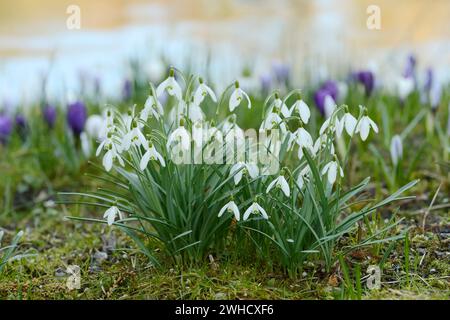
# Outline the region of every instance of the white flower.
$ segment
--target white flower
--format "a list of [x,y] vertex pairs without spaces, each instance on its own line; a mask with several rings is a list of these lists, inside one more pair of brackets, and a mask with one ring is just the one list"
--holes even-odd
[[81,147],[84,155],[88,158],[91,156],[92,147],[91,146],[91,141],[88,135],[84,130],[80,135]]
[[145,146],[147,151],[146,152],[141,159],[140,164],[140,168],[141,170],[145,170],[150,160],[158,160],[163,167],[165,167],[165,163],[164,159],[151,142],[147,142]]
[[336,104],[334,100],[330,95],[326,95],[324,99],[324,109],[325,117],[328,118],[330,117],[336,108]]
[[257,202],[253,202],[253,203],[245,212],[243,216],[243,221],[247,220],[251,213],[256,214],[260,213],[263,217],[263,218],[268,219],[268,216],[266,212]]
[[291,196],[290,195],[290,188],[284,176],[280,175],[280,176],[273,180],[269,185],[266,190],[266,193],[269,193],[271,189],[275,186],[278,188],[282,188],[281,189],[286,196],[287,197]]
[[303,100],[299,99],[300,100],[297,100],[291,108],[290,112],[291,114],[295,111],[297,111],[298,112],[303,123],[307,124],[309,120],[310,116],[310,110],[308,106]]
[[125,135],[122,140],[122,147],[125,151],[129,150],[131,146],[135,146],[138,147],[146,144],[146,140],[144,136],[140,130],[137,125],[137,122],[134,121],[132,125],[133,128],[127,133]]
[[283,135],[287,133],[287,128],[285,123],[277,113],[270,112],[262,123],[260,127],[260,130],[264,130],[280,129]]
[[158,97],[160,97],[165,90],[168,94],[172,96],[175,96],[178,100],[182,100],[182,92],[181,88],[177,82],[174,77],[174,72],[172,68],[170,71],[169,77],[160,84],[157,88],[156,92]]
[[295,141],[301,149],[302,148],[313,149],[313,145],[314,143],[312,138],[310,134],[302,127],[299,127],[291,136],[291,141]]
[[319,131],[319,134],[322,135],[329,129],[333,131],[335,130],[335,127],[331,121],[331,117],[329,118],[327,118],[322,125]]
[[90,115],[86,121],[85,130],[86,133],[90,138],[95,139],[102,140],[106,136],[106,132],[104,130],[106,120],[101,116],[99,115]]
[[236,186],[240,181],[241,180],[244,173],[244,172],[248,173],[251,178],[254,179],[258,176],[259,172],[259,169],[257,165],[253,163],[248,163],[238,162],[231,167],[230,172],[230,176],[234,176],[234,181]]
[[106,171],[108,172],[111,170],[114,159],[118,160],[121,166],[125,165],[123,160],[117,150],[116,146],[112,143],[106,145],[108,149],[103,158],[102,163]]
[[414,89],[415,85],[414,80],[412,77],[404,77],[402,76],[397,79],[396,87],[398,96],[401,100],[405,100]]
[[297,180],[296,182],[299,189],[301,189],[304,187],[305,179],[306,181],[308,177],[307,177],[310,173],[310,169],[308,166],[303,169],[302,169],[297,178]]
[[163,109],[160,103],[153,95],[154,94],[150,94],[147,99],[143,108],[140,114],[140,119],[146,122],[148,118],[150,115],[154,117],[158,120],[164,113]]
[[340,168],[340,167],[336,161],[330,161],[330,162],[326,164],[322,170],[322,175],[326,174],[327,173],[328,182],[333,185],[336,180],[337,176],[337,172],[339,169],[340,176],[343,177],[344,175],[342,168]]
[[111,207],[105,211],[103,218],[107,219],[107,222],[110,227],[114,222],[116,218],[116,216],[119,216],[119,219],[123,219],[122,213],[120,211],[117,206],[113,206]]
[[240,213],[238,207],[235,203],[234,201],[230,201],[224,206],[223,206],[219,212],[218,217],[221,217],[225,211],[227,211],[234,214],[235,217],[238,222],[240,219]]
[[[328,136],[326,135],[320,135],[316,140],[314,144],[313,151],[313,155],[317,154],[321,149],[321,148],[326,146],[328,142]],[[330,154],[333,155],[335,154],[335,150],[333,142],[330,142]]]
[[396,135],[392,137],[390,148],[391,158],[395,166],[397,165],[399,160],[402,159],[403,155],[403,149],[402,140],[400,136],[398,135]]
[[218,102],[215,94],[212,89],[205,84],[201,78],[199,80],[200,83],[194,94],[194,104],[198,106],[202,103],[206,96],[209,95],[214,102]]
[[370,119],[367,115],[366,115],[361,118],[361,119],[356,128],[356,133],[360,133],[361,138],[364,142],[366,140],[369,134],[371,128],[373,129],[375,133],[378,133],[378,128],[375,122]]
[[172,132],[169,136],[167,143],[167,148],[169,149],[171,144],[176,141],[180,141],[183,150],[189,150],[190,148],[190,136],[188,132],[185,128],[184,126],[180,126]]
[[251,107],[251,102],[249,96],[239,87],[239,83],[236,81],[235,85],[235,89],[231,95],[229,101],[229,109],[232,113],[233,112],[235,108],[239,106],[241,103],[243,98],[245,97],[249,110]]
[[286,105],[279,97],[277,93],[275,93],[275,99],[270,109],[269,113],[273,113],[273,109],[275,108],[280,111],[281,111],[281,113],[285,118],[291,116],[291,113],[292,109],[290,110]]
[[200,107],[195,102],[191,102],[189,105],[189,109],[187,112],[189,118],[192,122],[196,122],[200,121],[204,119],[204,114]]
[[336,119],[336,133],[338,137],[340,137],[342,133],[344,128],[349,136],[352,136],[355,131],[355,130],[357,123],[357,119],[351,114],[347,112],[344,115],[340,120]]

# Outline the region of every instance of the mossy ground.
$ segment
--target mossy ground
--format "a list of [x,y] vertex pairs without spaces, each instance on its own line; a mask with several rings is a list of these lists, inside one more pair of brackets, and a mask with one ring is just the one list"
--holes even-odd
[[[311,261],[305,264],[302,274],[295,278],[289,277],[279,270],[249,261],[212,257],[199,266],[157,269],[149,265],[145,257],[136,250],[131,240],[121,232],[103,225],[84,223],[63,219],[64,215],[71,213],[57,207],[38,210],[21,218],[18,225],[9,225],[6,230],[19,228],[26,231],[26,236],[21,243],[20,252],[32,255],[9,263],[0,279],[0,299],[329,299],[352,298],[338,261],[330,272],[325,272],[319,262]],[[363,276],[361,299],[450,299],[449,228],[448,213],[442,210],[427,217],[432,222],[426,225],[426,232],[422,230],[419,222],[423,216],[410,215],[406,224],[413,227],[409,231],[410,241],[409,271],[405,268],[404,241],[399,241],[394,244],[383,265],[381,289],[368,290]],[[369,248],[355,252],[345,257],[351,271],[355,265],[360,265],[364,277],[368,265],[379,264],[387,246],[383,246],[382,252],[375,256]],[[69,290],[66,285],[67,275],[65,271],[68,265],[78,265],[81,270],[81,289]],[[8,232],[5,238],[10,238],[14,232]],[[352,277],[352,286],[357,284]]]

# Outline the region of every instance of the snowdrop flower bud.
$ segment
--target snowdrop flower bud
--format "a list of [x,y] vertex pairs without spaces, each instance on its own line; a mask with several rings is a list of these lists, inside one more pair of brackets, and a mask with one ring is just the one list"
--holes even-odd
[[[291,115],[291,111],[286,105],[280,98],[278,93],[276,91],[275,95],[275,99],[272,105],[272,110],[279,110],[284,117],[290,117]],[[271,114],[274,111],[270,111]]]
[[398,163],[401,158],[402,160],[403,154],[403,149],[402,140],[400,136],[398,135],[396,135],[392,137],[390,148],[391,158],[393,162],[393,163],[395,167]]
[[252,204],[245,212],[243,216],[243,221],[247,220],[251,213],[256,214],[260,213],[263,217],[264,219],[268,219],[268,216],[265,210],[255,201]]
[[165,80],[157,87],[156,92],[156,93],[158,97],[162,96],[163,92],[166,91],[169,95],[174,96],[180,101],[181,99],[182,101],[182,92],[181,88],[175,79],[174,74],[174,70],[172,67],[169,72],[169,77]]
[[241,103],[243,98],[245,97],[249,110],[251,107],[251,102],[249,96],[239,87],[239,83],[237,80],[235,83],[235,89],[231,95],[229,101],[229,108],[230,112],[233,112]]
[[78,136],[83,131],[87,116],[87,112],[86,109],[85,104],[80,101],[71,104],[69,104],[68,108],[67,117],[67,121],[74,134]]
[[225,211],[229,212],[234,214],[236,220],[239,221],[240,221],[240,213],[238,207],[233,200],[231,200],[224,206],[223,206],[219,212],[218,217],[221,217]]

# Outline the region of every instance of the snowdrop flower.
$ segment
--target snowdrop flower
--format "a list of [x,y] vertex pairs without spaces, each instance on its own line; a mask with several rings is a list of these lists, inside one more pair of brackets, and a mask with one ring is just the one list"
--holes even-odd
[[297,178],[297,180],[296,182],[299,189],[303,189],[305,182],[308,178],[309,173],[310,175],[310,170],[309,166],[306,166],[305,168],[301,170]]
[[[291,141],[295,141],[301,149],[302,148],[312,149],[314,143],[312,138],[308,131],[303,128],[304,127],[299,127],[291,136]],[[288,143],[291,144],[291,143],[292,142]]]
[[255,201],[245,212],[243,216],[243,221],[247,220],[251,213],[256,214],[260,213],[263,217],[264,219],[268,219],[268,216],[265,210]]
[[135,146],[138,147],[146,144],[146,140],[144,136],[140,130],[136,121],[134,120],[133,119],[132,127],[131,131],[130,131],[124,135],[122,142],[122,146],[125,151],[129,150],[131,146]]
[[184,125],[184,121],[182,118],[180,121],[180,126],[172,132],[169,136],[167,143],[167,148],[169,149],[171,144],[176,141],[180,141],[183,150],[189,150],[190,148],[190,136],[187,130],[185,129]]
[[375,122],[372,120],[366,115],[364,115],[361,119],[356,128],[356,133],[360,133],[360,134],[362,141],[366,140],[369,134],[370,130],[371,127],[375,133],[378,133],[378,128]]
[[290,196],[290,188],[288,183],[282,173],[281,175],[272,181],[269,185],[266,190],[266,193],[269,193],[273,188],[274,187],[280,188],[287,198],[288,197]]
[[234,181],[236,186],[242,179],[244,173],[246,174],[248,173],[251,178],[254,179],[258,176],[259,172],[258,166],[256,164],[252,163],[248,163],[238,162],[231,167],[230,172],[230,176],[234,176]]
[[287,127],[285,123],[278,114],[279,113],[272,112],[267,115],[265,119],[262,123],[259,130],[263,130],[280,129],[284,136],[287,132]]
[[151,92],[146,101],[143,108],[140,113],[140,119],[144,121],[145,122],[147,121],[149,116],[153,116],[154,117],[158,120],[164,113],[163,109],[160,102],[154,97],[152,92]]
[[106,219],[109,226],[111,226],[114,222],[117,216],[119,216],[119,219],[123,219],[122,213],[120,211],[118,207],[114,205],[105,211],[103,218],[105,218]]
[[298,112],[303,123],[307,124],[309,120],[310,116],[310,110],[308,106],[303,100],[299,99],[298,99],[291,108],[290,112],[291,114],[295,111],[297,111]]
[[[274,112],[273,109],[281,111],[281,114],[286,118],[291,116],[291,110],[286,105],[280,98],[278,93],[276,91],[275,95],[275,99],[271,106],[269,113],[269,114]],[[278,113],[278,111],[275,112]]]
[[322,135],[327,131],[330,130],[332,131],[330,132],[334,132],[335,128],[336,129],[333,122],[331,117],[326,119],[319,130],[319,134]]
[[219,212],[218,217],[221,217],[225,211],[230,212],[228,213],[233,213],[237,221],[240,221],[240,213],[238,207],[233,200],[231,200],[224,206],[223,206]]
[[169,77],[160,84],[157,88],[156,92],[158,97],[162,95],[165,90],[168,94],[172,96],[175,96],[178,100],[182,100],[182,92],[181,88],[175,79],[174,74],[174,70],[172,67],[169,72]]
[[194,104],[198,106],[202,103],[206,96],[209,95],[214,102],[218,102],[215,94],[211,88],[209,87],[204,83],[202,78],[200,76],[199,80],[199,84],[200,83],[194,94]]
[[[328,136],[326,135],[320,135],[316,140],[313,147],[313,155],[317,154],[321,149],[321,148],[326,146],[328,141]],[[330,148],[330,154],[333,155],[335,154],[335,150],[334,145],[331,141]]]
[[148,141],[145,145],[146,150],[147,150],[141,159],[140,164],[140,168],[143,172],[145,170],[150,160],[158,160],[163,167],[165,167],[165,163],[164,159],[161,155],[156,149],[151,141]]
[[105,120],[102,116],[98,115],[91,115],[87,119],[85,127],[85,131],[90,138],[101,140],[105,138],[104,131]]
[[193,122],[195,122],[202,121],[204,118],[205,117],[203,112],[201,108],[193,101],[192,100],[190,104],[189,102],[189,108],[187,112],[189,119]]
[[342,118],[340,120],[336,119],[336,133],[339,138],[342,134],[344,128],[349,136],[352,136],[355,130],[357,124],[357,120],[353,115],[348,112],[346,112]]
[[400,136],[398,135],[394,135],[391,141],[390,149],[391,157],[392,160],[395,167],[397,165],[399,160],[402,159],[403,155],[403,149],[402,140]]
[[113,163],[114,159],[118,160],[121,166],[125,165],[123,160],[121,157],[117,147],[116,147],[114,143],[109,143],[105,145],[108,150],[104,155],[102,163],[106,171],[108,172],[111,170]]
[[232,113],[241,103],[243,98],[247,99],[247,103],[249,110],[251,107],[251,102],[249,96],[239,87],[239,83],[237,80],[235,83],[235,89],[231,95],[229,101],[229,109]]
[[322,175],[328,174],[327,175],[328,181],[332,186],[336,180],[338,170],[341,177],[345,176],[344,175],[342,168],[339,166],[336,160],[333,160],[326,164],[322,170]]

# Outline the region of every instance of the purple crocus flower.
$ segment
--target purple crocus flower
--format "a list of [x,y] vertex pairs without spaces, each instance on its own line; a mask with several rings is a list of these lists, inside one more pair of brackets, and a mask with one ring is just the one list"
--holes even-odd
[[290,69],[288,65],[281,62],[274,62],[272,66],[272,69],[278,82],[282,83],[286,83],[289,79],[290,73]]
[[426,72],[424,88],[425,92],[430,92],[433,86],[433,77],[434,79],[433,69],[431,68],[427,68]]
[[13,126],[13,122],[11,118],[5,115],[0,114],[0,143],[5,144],[6,144],[11,134]]
[[46,121],[47,125],[51,128],[53,128],[56,120],[57,115],[57,111],[55,107],[51,105],[47,104],[44,108],[43,113],[44,120]]
[[75,135],[79,135],[83,131],[87,116],[87,113],[86,108],[84,103],[80,101],[78,101],[73,103],[69,104],[67,114],[67,121],[70,127]]
[[21,114],[17,114],[15,118],[15,122],[16,126],[20,129],[25,129],[25,128],[27,124],[26,118]]
[[338,87],[336,83],[334,81],[328,80],[314,93],[314,99],[315,103],[322,115],[325,115],[325,100],[327,96],[329,96],[335,101],[337,101],[339,90],[338,92]]
[[374,86],[374,75],[371,71],[365,70],[361,70],[363,71],[356,72],[354,75],[355,80],[362,84],[364,86],[365,90],[366,96],[370,96],[373,90]]
[[272,77],[269,75],[271,74],[264,74],[260,76],[260,82],[262,91],[267,92],[269,91],[272,85]]
[[123,84],[122,93],[122,97],[124,101],[131,99],[132,95],[132,89],[133,91],[132,82],[128,79],[126,79]]
[[403,76],[406,78],[414,78],[415,76],[415,70],[417,62],[417,61],[414,55],[410,54],[408,57],[405,69],[403,73]]

